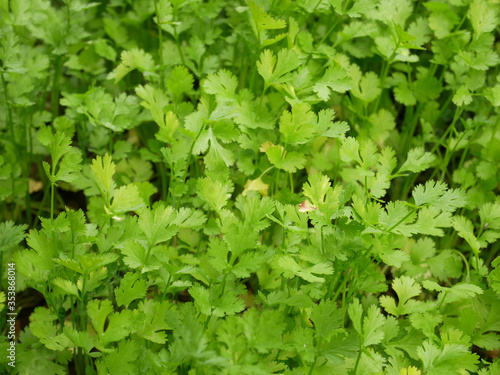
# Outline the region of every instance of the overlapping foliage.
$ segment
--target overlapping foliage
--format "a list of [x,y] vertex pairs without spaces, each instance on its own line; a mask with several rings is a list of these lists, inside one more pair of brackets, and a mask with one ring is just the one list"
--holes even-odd
[[[113,0],[92,3],[82,0],[0,0],[0,116],[0,210],[4,220],[0,225],[0,268],[5,288],[5,263],[17,264],[18,309],[30,316],[18,337],[16,368],[9,368],[5,356],[0,357],[0,366],[14,374],[387,374],[392,375],[499,374],[500,328],[500,172],[500,3],[496,0],[447,0],[432,2],[404,0],[249,0],[245,1]],[[3,335],[0,352],[5,354],[8,343]]]

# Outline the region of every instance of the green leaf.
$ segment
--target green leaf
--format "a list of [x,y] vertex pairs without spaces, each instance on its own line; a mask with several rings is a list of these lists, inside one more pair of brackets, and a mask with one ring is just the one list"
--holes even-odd
[[452,344],[445,344],[441,349],[428,341],[425,341],[422,346],[417,349],[417,353],[423,365],[423,368],[426,374],[435,375],[446,373],[458,373],[466,371],[469,372],[474,372],[477,368],[478,358],[477,354],[471,354],[466,345]]
[[161,129],[166,128],[164,108],[168,105],[168,99],[164,93],[159,89],[153,86],[149,85],[142,86],[140,85],[135,88],[136,95],[143,100],[140,104],[151,112],[153,119],[160,128]]
[[98,360],[97,367],[99,373],[106,373],[112,375],[132,375],[138,371],[136,360],[137,361],[139,354],[139,348],[135,342],[126,340],[128,341],[122,341],[118,343],[118,348],[114,351],[104,356],[104,358]]
[[94,175],[98,184],[99,189],[103,197],[106,201],[109,206],[110,203],[111,195],[114,188],[113,176],[115,172],[115,165],[112,161],[112,157],[106,153],[102,159],[99,155],[93,160],[90,168]]
[[238,298],[234,291],[226,289],[224,296],[220,298],[214,295],[214,289],[207,289],[197,285],[190,288],[189,292],[198,306],[199,306],[202,313],[209,316],[213,315],[218,317],[222,317],[226,315],[233,315],[244,310],[244,304],[242,300]]
[[317,207],[322,203],[323,205],[326,194],[330,188],[330,179],[320,173],[317,173],[309,176],[308,183],[305,183],[303,186],[304,195],[310,199],[312,204]]
[[500,84],[496,84],[495,86],[486,88],[483,93],[484,97],[489,100],[492,105],[496,107],[500,107]]
[[49,149],[51,154],[51,160],[52,164],[50,168],[47,162],[43,162],[44,169],[51,182],[54,184],[59,181],[72,182],[76,177],[76,173],[80,170],[81,156],[80,152],[70,146],[72,140],[63,133],[58,131],[53,137],[49,145]]
[[322,283],[326,280],[324,278],[316,276],[313,274],[328,275],[333,274],[333,268],[330,264],[326,263],[319,263],[313,266],[306,268],[302,268],[292,257],[288,255],[278,257],[277,263],[284,273],[285,277],[290,278],[294,275],[299,277],[311,283]]
[[199,179],[197,183],[197,189],[200,196],[205,202],[209,204],[212,209],[219,213],[226,204],[229,197],[229,190],[227,185],[223,185],[220,181],[214,180],[210,177],[204,177],[206,178]]
[[130,50],[124,50],[121,54],[121,62],[112,72],[108,74],[107,79],[114,79],[115,83],[117,83],[123,79],[127,74],[136,69],[142,72],[154,72],[155,66],[152,56],[148,53],[141,49],[134,48]]
[[134,184],[129,184],[114,190],[112,203],[110,208],[112,212],[118,214],[130,211],[134,211],[144,206],[144,200],[140,197],[138,187]]
[[84,331],[78,331],[71,327],[67,326],[64,329],[64,333],[71,341],[76,347],[80,347],[84,349],[87,354],[89,354],[91,350],[94,346],[94,340],[92,336],[88,332]]
[[156,7],[156,17],[154,18],[154,22],[160,25],[169,23],[173,18],[173,14],[172,4],[167,0],[158,0]]
[[450,303],[466,299],[472,298],[478,295],[483,294],[483,290],[479,287],[475,285],[466,283],[460,283],[448,288],[449,287],[443,287],[435,282],[427,280],[424,280],[422,284],[426,289],[439,291],[438,301],[441,303],[445,302]]
[[368,310],[367,314],[363,321],[363,345],[366,347],[379,344],[384,338],[383,326],[385,323],[385,319],[380,310],[377,306],[371,305]]
[[141,301],[138,306],[139,311],[142,311],[145,315],[145,319],[141,327],[137,330],[137,334],[147,340],[160,344],[165,344],[167,340],[164,330],[170,330],[171,328],[165,320],[167,310],[171,307],[169,301],[158,302],[151,300],[147,300],[145,301]]
[[178,232],[178,227],[173,225],[172,224],[176,217],[176,215],[172,207],[166,207],[160,203],[154,205],[153,209],[143,208],[139,213],[138,225],[145,234],[149,247],[155,246],[160,243],[167,241],[173,237]]
[[444,236],[444,232],[441,228],[446,228],[452,226],[452,218],[450,212],[442,212],[437,209],[433,207],[425,207],[418,211],[418,216],[417,220],[414,225],[413,225],[418,233],[427,235],[438,236]]
[[351,89],[353,84],[352,81],[347,72],[344,68],[337,64],[336,65],[328,67],[324,75],[317,81],[313,87],[313,91],[317,94],[320,99],[324,101],[328,101],[330,94],[330,90],[336,92],[343,93]]
[[415,204],[418,206],[430,205],[442,211],[449,212],[453,212],[458,208],[464,207],[468,202],[468,196],[460,189],[448,189],[446,183],[439,181],[434,181],[430,180],[425,183],[425,185],[421,184],[416,186],[413,191],[412,194],[415,200]]
[[[259,41],[261,45],[271,43],[264,43],[267,39],[267,30],[274,30],[281,29],[286,27],[286,22],[282,20],[276,20],[269,15],[262,6],[258,4],[253,0],[247,0],[247,5],[248,3],[250,9],[251,15],[250,23],[255,34]],[[274,39],[272,42],[279,41]]]
[[479,253],[480,245],[474,233],[474,228],[472,222],[467,218],[463,216],[455,216],[452,221],[453,227],[457,232],[457,233],[461,238],[465,239],[475,253]]
[[351,93],[356,97],[367,103],[371,102],[377,98],[381,94],[380,80],[376,73],[372,72],[367,72],[363,77],[361,72],[356,65],[354,69],[351,65],[350,75],[353,79]]
[[379,213],[379,222],[384,228],[384,229],[393,233],[401,234],[409,237],[410,236],[415,233],[417,233],[417,229],[414,226],[408,225],[414,221],[416,215],[414,211],[410,211],[407,206],[400,201],[390,202],[386,205],[385,210]]
[[359,154],[359,144],[357,140],[353,137],[346,137],[342,142],[340,150],[340,157],[343,161],[348,162],[355,161],[359,164],[362,164]]
[[469,8],[468,13],[469,18],[473,28],[476,35],[493,31],[500,21],[498,18],[498,7],[492,4],[485,0],[473,0]]
[[260,58],[256,65],[259,73],[263,78],[267,86],[285,82],[289,79],[289,73],[299,67],[300,63],[296,52],[288,49],[283,49],[279,51],[277,57],[274,54],[271,50],[266,49],[261,53]]
[[316,116],[309,105],[305,103],[302,103],[292,106],[292,112],[284,111],[280,118],[279,128],[282,135],[284,143],[293,145],[306,143],[312,138],[316,129]]
[[0,224],[0,253],[6,251],[10,250],[23,241],[26,236],[25,232],[28,227],[26,224],[22,225],[14,225],[14,221],[6,221],[1,223]]
[[227,102],[231,102],[236,100],[236,91],[238,84],[238,80],[230,71],[222,69],[217,72],[216,74],[212,74],[207,77],[203,83],[203,87],[207,93],[211,94],[216,96],[217,100],[222,103]]
[[419,147],[412,149],[408,152],[407,159],[398,171],[398,173],[409,171],[409,172],[418,173],[429,168],[433,164],[436,159],[434,155],[430,153],[425,151],[423,147]]
[[298,170],[303,168],[306,162],[305,157],[301,154],[297,152],[293,151],[289,152],[285,152],[281,146],[271,146],[266,150],[266,154],[268,158],[270,163],[274,165],[276,168],[284,170],[291,173],[294,173]]
[[49,309],[42,307],[37,307],[34,312],[30,316],[30,329],[34,336],[38,337],[41,343],[43,343],[48,349],[56,351],[62,351],[72,346],[72,343],[67,336],[61,333],[53,322],[57,319],[57,315],[49,311]]
[[178,65],[171,70],[165,82],[166,87],[168,91],[172,94],[175,100],[180,101],[182,98],[183,94],[190,95],[193,89],[194,81],[193,76],[185,66]]
[[124,306],[127,308],[131,302],[137,299],[143,299],[146,295],[147,289],[146,280],[139,280],[139,275],[135,273],[127,272],[123,277],[120,283],[120,285],[115,291],[116,301],[119,306]]
[[421,301],[412,300],[411,298],[420,295],[421,291],[421,287],[412,277],[403,276],[398,278],[393,281],[392,286],[393,290],[397,293],[398,298],[398,302],[397,306],[393,297],[383,295],[379,299],[381,304],[388,313],[398,317],[398,316],[413,313],[418,311],[417,308]]
[[322,301],[311,309],[311,313],[310,318],[314,325],[315,330],[317,338],[324,339],[332,335],[336,334],[339,329],[341,328],[343,320],[343,316],[342,311],[337,308],[337,304],[333,301],[329,300],[327,301]]
[[467,87],[463,86],[461,86],[454,95],[452,100],[455,105],[460,106],[467,105],[471,104],[473,99],[470,91]]
[[160,268],[160,263],[150,256],[148,258],[148,252],[142,244],[133,240],[129,240],[125,242],[120,250],[124,257],[123,262],[128,266],[132,268],[141,268],[143,273],[148,271],[155,270]]

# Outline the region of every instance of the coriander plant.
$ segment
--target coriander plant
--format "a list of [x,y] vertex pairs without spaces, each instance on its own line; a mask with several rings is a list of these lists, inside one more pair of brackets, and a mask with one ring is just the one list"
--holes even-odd
[[[435,375],[500,375],[500,3],[496,0],[206,0],[114,0],[94,2],[83,0],[0,0],[0,329],[0,372],[16,374],[134,375],[138,374]],[[14,360],[6,356],[14,345]]]

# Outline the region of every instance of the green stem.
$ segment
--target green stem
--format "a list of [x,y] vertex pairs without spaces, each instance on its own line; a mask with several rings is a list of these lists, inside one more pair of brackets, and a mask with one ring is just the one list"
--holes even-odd
[[25,197],[26,211],[26,217],[28,225],[31,227],[32,221],[31,198],[29,188],[29,180],[31,172],[32,160],[32,138],[30,128],[31,122],[27,125],[25,121],[25,129],[26,139],[28,140],[27,149],[27,154],[26,177],[27,182],[26,187],[26,193]]
[[336,21],[332,24],[332,25],[327,31],[323,37],[318,43],[316,46],[316,49],[326,41],[330,35],[334,30],[338,23],[341,18],[342,17],[337,17]]
[[[0,76],[2,83],[4,94],[5,103],[7,108],[7,125],[9,130],[11,142],[13,147],[16,159],[18,159],[17,146],[15,138],[13,122],[11,106],[9,102],[9,98],[7,86],[4,76],[3,72],[0,72]],[[11,220],[15,221],[14,193],[15,193],[15,182],[14,184],[15,179],[14,168],[11,168],[11,185],[12,191],[11,216]]]
[[49,195],[50,185],[47,185],[43,196],[38,208],[37,215],[37,216],[34,222],[33,226],[36,227],[40,220],[40,211],[46,211],[46,209],[44,208],[46,200],[47,200]]
[[54,194],[55,188],[54,183],[51,183],[51,197],[50,216],[51,220],[53,220],[54,206]]
[[9,97],[8,93],[7,84],[4,77],[4,73],[0,71],[0,76],[2,83],[4,94],[4,99],[6,104],[7,110],[7,124],[13,146],[14,148],[16,145],[14,132],[11,106],[9,102]]
[[59,80],[61,75],[62,67],[62,56],[58,55],[55,59],[54,66],[54,73],[52,82],[51,99],[51,107],[52,119],[56,118],[59,113]]
[[[87,275],[83,274],[82,277],[83,281],[82,282],[82,287],[80,297],[77,303],[78,313],[80,320],[80,330],[85,332],[87,329],[87,316],[85,306],[85,293],[86,281]],[[78,353],[80,368],[80,374],[85,374],[85,366],[86,356],[82,348],[78,348]]]
[[399,47],[399,41],[391,55],[387,61],[384,60],[384,67],[381,75],[380,82],[381,92],[379,96],[377,98],[375,103],[374,108],[372,113],[376,113],[378,109],[383,92],[384,88],[385,81],[387,77],[389,70],[391,64],[396,54],[396,52]]
[[174,37],[178,51],[179,54],[183,65],[186,65],[185,60],[180,44],[179,37],[177,33],[177,28],[178,27],[174,26]]
[[[454,118],[452,122],[443,135],[435,145],[432,150],[431,153],[435,152],[439,146],[439,145],[443,143],[445,138],[449,135],[448,134],[455,130],[455,126],[463,111],[463,107],[457,107],[457,109],[455,112]],[[431,179],[434,177],[439,170],[445,171],[447,166],[448,162],[446,162],[446,166],[442,167],[441,165],[436,167],[433,172],[433,173],[430,178]],[[448,148],[445,154],[445,161],[448,154]]]
[[419,103],[415,112],[413,115],[411,120],[409,124],[409,129],[405,134],[403,145],[401,152],[402,155],[406,155],[410,145],[411,145],[411,140],[416,129],[417,124],[421,113],[424,107],[422,103]]
[[70,0],[67,0],[66,9],[67,20],[66,29],[66,35],[68,35],[71,27],[71,21],[70,4]]
[[188,158],[184,175],[183,179],[183,183],[185,183],[192,156],[192,151],[193,153],[194,146],[199,138],[201,134],[205,128],[206,124],[204,121],[203,124],[200,129],[196,135],[196,136],[192,143],[189,151]]
[[162,196],[162,200],[166,201],[167,199],[167,177],[165,167],[163,163],[164,162],[160,162],[159,167],[161,180]]
[[338,280],[339,274],[336,274],[338,275],[334,278],[332,277],[330,281],[329,285],[327,289],[327,293],[325,295],[324,294],[323,301],[326,301],[331,295],[333,291],[334,286],[336,285]]
[[0,252],[0,291],[2,286],[3,269],[3,252]]
[[163,90],[164,88],[164,82],[163,53],[162,32],[161,24],[161,20],[159,19],[158,6],[158,0],[155,0],[154,2],[157,21],[158,32],[159,44],[158,49],[160,65],[160,85]]
[[470,270],[469,263],[466,258],[463,254],[463,253],[455,249],[456,250],[452,250],[452,251],[457,253],[463,260],[467,270],[467,276],[466,281],[469,282],[470,280]]
[[393,228],[394,229],[406,220],[409,216],[415,212],[416,212],[416,209],[414,208],[409,212],[400,220],[386,231],[388,232],[392,232]]
[[310,368],[308,375],[312,375],[317,362],[318,357],[317,353],[314,358],[314,360]]
[[279,185],[280,169],[277,169],[276,173],[275,182],[274,191],[274,195],[276,196],[278,191]]
[[455,153],[456,149],[464,137],[466,133],[464,131],[461,136],[455,144],[452,150],[450,152],[447,148],[446,154],[445,152],[444,167],[442,164],[441,169],[442,169],[441,176],[441,180],[443,180],[446,172],[447,172],[447,168],[453,154]]
[[360,362],[361,356],[363,349],[361,342],[361,335],[360,338],[360,350],[359,350],[355,365],[355,366],[353,370],[353,375],[355,375],[357,374],[357,370]]
[[343,281],[341,285],[340,285],[332,299],[335,302],[339,295],[346,286],[347,283],[350,278],[351,270],[349,270],[345,276]]

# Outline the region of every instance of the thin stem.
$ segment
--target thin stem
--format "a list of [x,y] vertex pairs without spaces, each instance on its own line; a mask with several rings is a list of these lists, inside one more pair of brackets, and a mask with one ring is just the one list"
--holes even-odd
[[52,119],[56,118],[59,113],[59,81],[61,73],[62,67],[62,56],[58,55],[55,60],[54,65],[54,73],[52,82],[51,99],[51,107]]
[[452,150],[449,152],[448,148],[445,154],[444,165],[445,166],[441,166],[442,170],[441,175],[441,180],[443,180],[446,172],[447,172],[447,167],[451,158],[455,151],[458,146],[464,137],[466,133],[464,131],[461,136],[455,144]]
[[415,212],[416,212],[416,209],[412,209],[411,211],[407,213],[404,217],[391,227],[386,231],[391,232],[392,232],[393,228],[394,229],[402,223],[410,216]]
[[167,200],[167,177],[165,167],[163,163],[164,162],[160,162],[159,167],[161,180],[162,194],[162,200]]
[[49,195],[50,185],[47,185],[45,189],[44,194],[38,208],[37,216],[33,225],[35,227],[36,227],[40,220],[39,214],[40,216],[40,211],[46,211],[46,209],[44,209],[45,203]]
[[[0,76],[2,83],[4,94],[5,103],[7,108],[7,124],[9,131],[12,145],[17,160],[18,158],[17,151],[17,147],[15,138],[13,122],[11,106],[10,107],[7,85],[4,76],[3,72],[0,72]],[[15,182],[14,184],[15,179],[14,168],[12,168],[11,173],[11,181],[12,195],[14,195],[15,189]],[[14,200],[12,196],[11,211],[11,220],[15,221],[15,209]]]
[[467,276],[466,281],[469,282],[470,280],[470,270],[469,263],[464,255],[459,251],[455,249],[456,250],[452,250],[452,251],[457,253],[463,260],[467,270]]
[[160,65],[160,85],[164,90],[164,83],[163,52],[162,33],[161,22],[158,11],[158,0],[155,0],[154,3],[157,22],[159,43],[158,48],[159,57]]
[[184,175],[183,179],[183,183],[185,183],[192,156],[192,151],[193,153],[194,146],[199,138],[201,134],[205,128],[206,124],[204,121],[203,124],[200,129],[196,135],[196,136],[192,143],[189,151],[188,158]]
[[361,356],[363,349],[361,342],[361,335],[360,337],[360,350],[359,350],[355,365],[354,369],[353,370],[353,374],[356,375],[358,367],[360,362]]
[[323,300],[325,302],[332,293],[334,287],[337,283],[339,275],[338,273],[336,277],[331,279],[329,285],[327,289],[327,293],[324,295]]
[[53,220],[54,206],[54,194],[55,188],[54,183],[51,183],[51,197],[50,216],[51,220]]
[[336,21],[332,24],[332,25],[327,31],[323,37],[318,43],[316,46],[316,50],[321,44],[323,44],[325,40],[327,40],[330,35],[334,30],[338,23],[341,18],[342,17],[337,17]]
[[4,99],[6,104],[7,110],[7,125],[9,129],[12,144],[15,146],[15,138],[13,126],[12,112],[11,107],[9,103],[9,98],[7,86],[4,76],[4,72],[0,72],[0,76],[2,83],[4,94]]
[[346,286],[347,283],[350,278],[351,272],[353,270],[349,270],[347,274],[346,274],[342,283],[337,290],[335,294],[332,299],[335,302],[339,295]]
[[32,138],[30,129],[31,121],[28,125],[24,121],[25,127],[25,132],[26,138],[28,142],[27,147],[27,154],[26,177],[27,182],[26,187],[26,193],[25,197],[26,211],[26,217],[28,225],[31,226],[32,222],[31,199],[29,188],[29,180],[31,172],[32,160]]
[[[446,131],[443,135],[435,145],[431,153],[434,153],[439,146],[439,145],[443,143],[444,139],[448,136],[448,134],[454,130],[455,128],[456,123],[460,117],[463,111],[463,107],[458,107],[455,113],[454,118],[452,122]],[[443,170],[443,172],[446,168],[448,163],[447,161],[445,167],[440,166],[435,168],[430,178],[431,179],[435,176],[439,169]],[[445,155],[445,161],[448,154],[448,148]]]
[[67,0],[66,3],[66,12],[67,18],[66,31],[66,35],[70,33],[69,32],[71,27],[71,19],[70,4],[70,0]]
[[312,375],[317,362],[318,357],[317,353],[314,358],[314,360],[310,368],[308,375]]
[[383,92],[384,88],[385,81],[387,77],[390,66],[391,65],[394,58],[399,47],[399,41],[391,55],[387,61],[384,60],[384,67],[381,75],[380,84],[381,90],[380,94],[377,98],[375,103],[373,112],[371,113],[376,113],[378,109]]
[[176,44],[178,51],[179,54],[183,65],[186,65],[184,55],[183,55],[179,40],[179,37],[177,33],[177,29],[176,26],[173,27],[174,31],[174,38],[176,42]]
[[268,168],[258,177],[261,178],[269,171],[275,167],[273,166],[272,166]]

